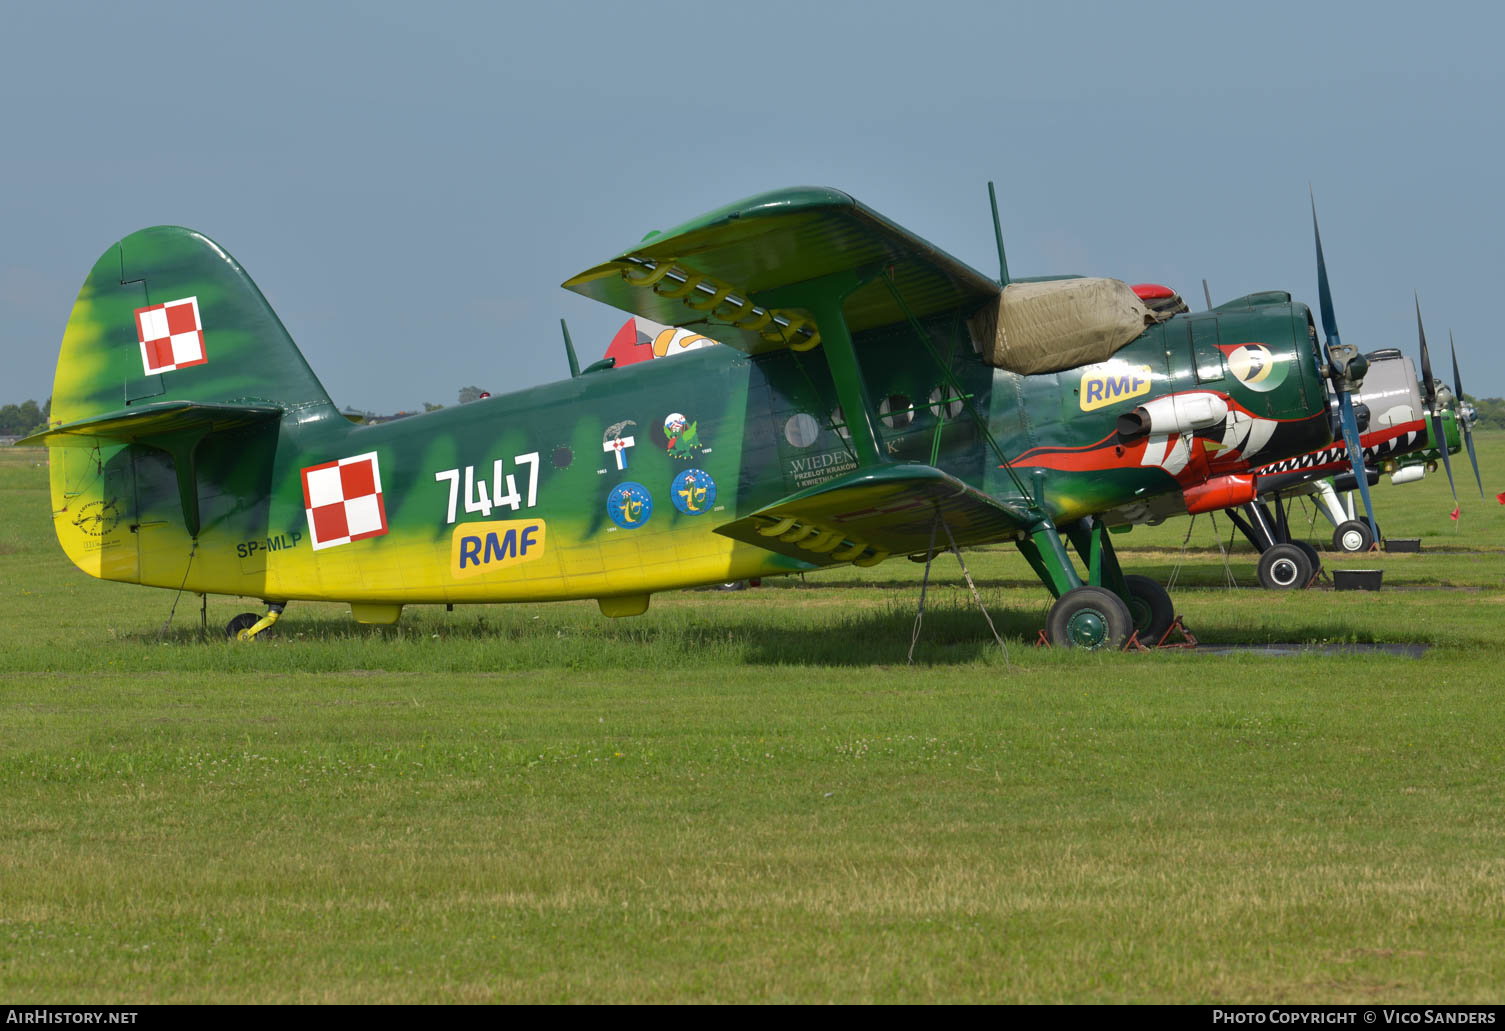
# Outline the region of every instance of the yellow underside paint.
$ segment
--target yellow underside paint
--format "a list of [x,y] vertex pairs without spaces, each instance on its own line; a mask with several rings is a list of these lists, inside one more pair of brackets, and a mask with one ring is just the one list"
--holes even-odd
[[[608,599],[603,605],[628,614],[620,598],[641,598],[658,591],[790,572],[787,561],[768,551],[716,534],[710,517],[656,529],[608,530],[582,542],[550,520],[460,523],[426,542],[393,534],[313,551],[306,532],[294,544],[291,532],[304,515],[270,511],[271,527],[248,555],[238,553],[247,543],[221,527],[235,501],[203,497],[204,527],[196,544],[188,535],[177,512],[164,512],[143,520],[136,513],[127,448],[50,448],[55,531],[65,552],[80,569],[98,578],[197,592],[260,598],[270,601],[307,600],[344,601],[367,607],[376,623],[392,622],[401,603],[470,603]],[[486,559],[485,538],[502,527],[493,561],[459,571],[456,545],[467,536],[481,536],[480,557]],[[504,532],[536,525],[525,562],[511,559]],[[267,550],[267,533],[277,549]],[[392,607],[390,614],[369,607]]]
[[618,618],[640,615],[649,609],[650,597],[647,593],[598,598],[598,603],[601,613],[607,617]]
[[352,618],[358,623],[372,625],[394,625],[399,621],[403,606],[398,604],[351,603]]

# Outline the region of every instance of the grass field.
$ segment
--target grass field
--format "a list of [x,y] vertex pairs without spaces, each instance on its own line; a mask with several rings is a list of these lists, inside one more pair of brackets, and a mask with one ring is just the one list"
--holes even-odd
[[1505,605],[1505,472],[1505,434],[1480,439],[1488,504],[1461,466],[1462,519],[1454,526],[1445,477],[1375,491],[1386,534],[1423,537],[1424,553],[1327,561],[1385,569],[1383,593],[1259,591],[1248,547],[1234,550],[1230,591],[1210,520],[1182,521],[1116,538],[1126,567],[1176,582],[1176,606],[1204,644],[1373,642],[1429,645],[1420,659],[1376,653],[1081,655],[1029,647],[1049,600],[1011,548],[967,554],[1008,650],[1004,657],[949,562],[940,562],[913,668],[906,665],[921,567],[902,560],[737,593],[681,592],[657,596],[646,617],[606,622],[592,604],[409,610],[396,630],[357,628],[342,606],[293,603],[269,642],[228,644],[218,628],[255,602],[210,598],[208,640],[199,637],[197,597],[185,596],[165,630],[172,592],[93,581],[66,562],[49,529],[44,452],[0,450],[0,998],[8,1002],[767,1001],[1499,1001],[1505,984],[1505,743],[1500,646]]

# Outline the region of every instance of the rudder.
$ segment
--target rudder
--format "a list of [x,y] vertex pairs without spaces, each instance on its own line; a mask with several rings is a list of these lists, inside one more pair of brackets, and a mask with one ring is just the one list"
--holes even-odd
[[55,379],[51,417],[52,425],[68,423],[148,403],[176,400],[245,404],[274,404],[284,409],[313,409],[312,416],[338,418],[332,402],[256,285],[230,254],[206,236],[185,228],[162,226],[137,231],[110,247],[97,261],[79,293],[65,331]]

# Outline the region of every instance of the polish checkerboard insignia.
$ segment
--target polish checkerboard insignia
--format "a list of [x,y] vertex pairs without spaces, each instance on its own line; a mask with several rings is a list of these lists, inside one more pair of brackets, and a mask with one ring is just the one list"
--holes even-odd
[[301,469],[305,507],[313,549],[317,550],[388,534],[377,453],[372,452]]
[[203,331],[196,296],[137,309],[134,313],[145,374],[152,375],[207,363]]

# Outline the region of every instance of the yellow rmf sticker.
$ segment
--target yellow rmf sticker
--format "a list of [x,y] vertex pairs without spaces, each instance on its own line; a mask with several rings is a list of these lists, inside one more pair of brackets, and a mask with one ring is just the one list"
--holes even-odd
[[458,524],[453,531],[451,555],[451,572],[457,578],[472,576],[539,558],[544,554],[546,526],[544,520],[513,520]]
[[1083,372],[1079,388],[1079,404],[1082,411],[1090,411],[1149,393],[1152,387],[1151,368],[1146,365],[1129,365],[1125,363],[1112,362],[1089,367]]

